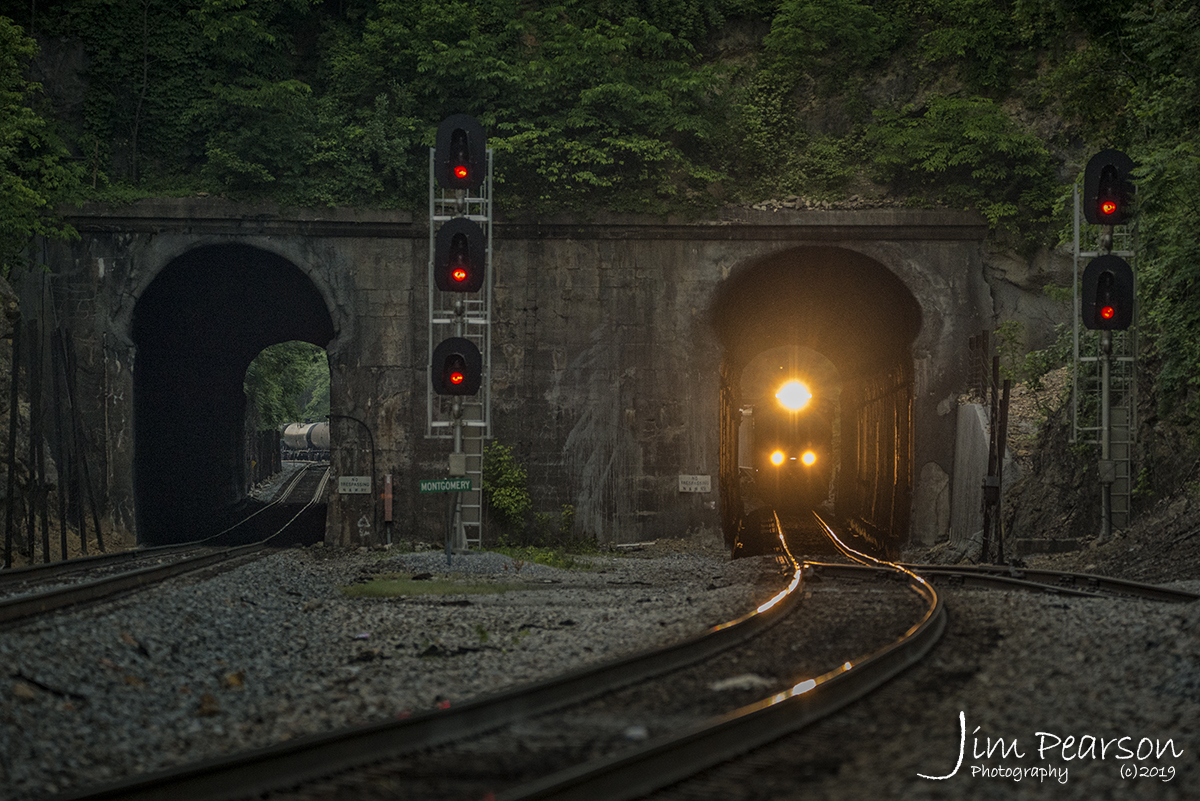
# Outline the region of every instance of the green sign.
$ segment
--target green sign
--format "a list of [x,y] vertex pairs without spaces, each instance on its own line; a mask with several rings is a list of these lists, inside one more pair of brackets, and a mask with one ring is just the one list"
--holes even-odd
[[449,478],[445,479],[419,480],[419,489],[421,493],[449,492],[472,491],[472,480],[469,478]]

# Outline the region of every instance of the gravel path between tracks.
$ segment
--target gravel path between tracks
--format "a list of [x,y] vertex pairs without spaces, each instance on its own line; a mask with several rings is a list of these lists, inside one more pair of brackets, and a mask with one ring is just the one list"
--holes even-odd
[[[38,620],[0,635],[0,799],[38,799],[81,786],[353,724],[371,722],[461,700],[681,639],[747,612],[782,586],[778,566],[770,557],[730,561],[720,552],[674,552],[663,548],[625,556],[585,557],[590,569],[556,569],[482,552],[456,556],[449,571],[442,553],[340,552],[319,547],[282,551],[213,577],[185,577],[118,601]],[[432,594],[382,598],[348,598],[340,588],[393,576],[410,580],[409,591],[431,590]],[[437,586],[441,579],[461,586]]]

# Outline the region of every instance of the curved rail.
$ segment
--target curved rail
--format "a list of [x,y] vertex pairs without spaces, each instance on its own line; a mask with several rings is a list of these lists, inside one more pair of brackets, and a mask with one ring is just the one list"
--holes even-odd
[[167,545],[147,547],[81,557],[57,562],[0,570],[0,587],[27,582],[44,582],[100,567],[114,566],[128,562],[173,555],[202,545],[241,525],[253,517],[285,500],[306,472],[300,469],[276,499],[224,531],[196,541]]
[[[327,467],[319,489],[303,508],[277,531],[259,542],[188,556],[166,564],[161,564],[38,593],[18,596],[0,601],[0,626],[70,606],[106,598],[121,593],[139,589],[179,575],[254,553],[265,547],[269,541],[280,534],[305,510],[319,499],[328,480],[329,472]],[[193,548],[230,530],[199,541],[183,545]],[[305,471],[301,471],[289,488],[293,488]]]
[[1200,594],[1188,591],[1145,583],[1085,573],[985,565],[975,566],[909,565],[912,569],[931,576],[944,576],[954,582],[970,586],[999,586],[1022,587],[1048,592],[1094,597],[1125,597],[1179,603],[1189,603],[1200,599]]
[[786,552],[792,574],[786,587],[750,612],[667,648],[644,652],[447,708],[425,712],[404,720],[384,722],[299,738],[258,750],[219,757],[64,795],[58,801],[116,799],[129,800],[170,798],[174,801],[251,797],[283,787],[292,786],[425,748],[474,736],[524,718],[579,703],[659,675],[702,661],[764,632],[788,614],[798,603],[803,572],[799,563]]
[[661,739],[635,751],[581,765],[496,795],[497,801],[576,800],[603,798],[607,801],[627,801],[649,793],[805,727],[869,693],[922,658],[940,638],[947,624],[944,604],[928,581],[903,567],[862,554],[845,545],[820,517],[816,517],[826,534],[848,557],[898,572],[908,580],[911,588],[928,603],[924,616],[899,639],[864,658],[848,662],[818,677],[800,679],[789,689],[679,734]]

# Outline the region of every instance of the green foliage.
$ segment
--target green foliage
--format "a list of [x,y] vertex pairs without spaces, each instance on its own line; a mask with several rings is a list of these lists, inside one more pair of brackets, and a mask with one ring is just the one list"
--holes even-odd
[[1056,326],[1056,340],[1046,348],[1032,351],[1025,355],[1020,377],[1027,382],[1031,390],[1038,391],[1043,388],[1043,380],[1049,372],[1068,363],[1073,357],[1073,331],[1069,323],[1061,323]]
[[526,14],[514,27],[524,45],[517,60],[496,76],[508,102],[482,115],[494,130],[489,142],[497,151],[503,203],[543,210],[564,205],[576,208],[603,206],[626,210],[660,210],[669,199],[701,198],[704,186],[721,176],[715,171],[695,162],[690,154],[711,134],[711,97],[716,77],[713,68],[699,64],[689,44],[637,18],[576,24],[563,20],[561,8]]
[[546,564],[553,564],[540,555],[543,548],[556,553],[564,552],[571,553],[591,552],[596,548],[593,540],[573,537],[575,511],[573,506],[563,505],[556,523],[553,515],[535,511],[529,489],[526,469],[517,458],[512,448],[493,440],[485,447],[482,472],[483,493],[489,509],[495,520],[504,530],[500,537],[500,550],[514,557]]
[[392,0],[334,5],[303,0],[73,0],[42,12],[41,20],[55,35],[81,41],[88,55],[84,125],[75,131],[75,144],[88,160],[94,188],[103,198],[127,195],[129,185],[152,191],[201,191],[301,205],[373,204],[418,207],[424,202],[428,146],[437,120],[451,111],[465,110],[484,120],[498,158],[498,194],[510,208],[615,208],[656,210],[708,201],[707,184],[721,176],[710,164],[712,129],[720,123],[717,71],[702,62],[691,40],[700,41],[723,20],[721,0],[614,0],[599,4],[573,0],[537,6],[514,0],[481,3]]
[[53,206],[79,184],[79,170],[70,162],[68,153],[44,115],[35,108],[40,85],[26,79],[27,64],[37,51],[36,44],[8,19],[0,16],[0,275],[7,276],[17,266],[30,266],[23,253],[35,235],[66,239],[75,236],[75,231],[55,214]]
[[195,106],[205,95],[204,45],[187,13],[191,3],[168,0],[78,0],[42,13],[51,33],[81,42],[87,54],[87,93],[84,98],[84,128],[75,132],[76,147],[82,152],[93,187],[101,191],[110,183],[141,184],[192,172],[202,156],[202,139],[194,129]]
[[1129,152],[1137,164],[1137,211],[1141,248],[1136,265],[1139,277],[1140,327],[1161,364],[1159,383],[1165,410],[1176,408],[1193,421],[1200,420],[1200,243],[1195,234],[1195,221],[1200,208],[1200,77],[1200,12],[1194,4],[1177,0],[1152,0],[1138,4],[1129,16],[1130,34],[1127,44],[1140,68],[1139,80],[1130,93],[1130,124],[1136,123],[1138,135]]
[[1000,359],[1000,369],[1001,377],[1016,382],[1025,382],[1031,391],[1040,391],[1043,387],[1043,379],[1050,371],[1067,363],[1072,354],[1072,329],[1069,324],[1061,323],[1056,327],[1056,337],[1054,343],[1045,348],[1026,352],[1025,327],[1020,321],[1009,320],[1001,323],[995,331],[996,352]]
[[969,89],[974,92],[1001,93],[1010,87],[1014,65],[1013,53],[1020,46],[1025,45],[1025,51],[1029,50],[1009,3],[992,0],[930,0],[925,4],[932,23],[928,32],[921,38],[920,49],[927,67],[956,69]]
[[[870,6],[853,0],[787,0],[781,3],[763,43],[758,68],[741,91],[734,110],[739,143],[729,164],[745,184],[745,192],[752,198],[797,193],[812,195],[837,192],[860,174],[862,157],[858,132],[828,136],[810,132],[797,104],[801,86],[813,86],[816,95],[835,107],[854,100],[863,71],[887,53],[894,42],[894,26]],[[837,93],[851,96],[847,101],[829,99]]]
[[924,104],[907,106],[900,111],[880,110],[875,113],[878,124],[867,131],[866,141],[880,178],[907,195],[955,207],[978,209],[997,232],[1030,234],[1029,225],[1043,228],[1049,223],[1059,192],[1052,160],[1044,143],[1010,117],[992,99],[933,95]]
[[883,55],[890,44],[886,20],[869,5],[853,0],[783,0],[772,22],[770,31],[763,41],[764,60],[768,70],[777,74],[815,72],[820,68],[837,73],[848,68],[864,67]]
[[244,389],[248,403],[258,410],[259,425],[262,430],[273,429],[288,423],[323,418],[329,414],[329,371],[325,352],[322,348],[304,342],[292,341],[265,348],[253,361],[247,370],[244,382]]
[[499,523],[510,530],[523,527],[533,505],[528,489],[526,471],[522,464],[517,460],[511,447],[492,440],[485,449],[482,472],[483,492],[489,508]]

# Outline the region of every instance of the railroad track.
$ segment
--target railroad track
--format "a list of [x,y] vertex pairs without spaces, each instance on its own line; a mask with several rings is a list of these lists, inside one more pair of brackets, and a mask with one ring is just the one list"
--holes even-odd
[[[945,629],[946,610],[931,580],[906,566],[882,562],[847,547],[822,520],[827,535],[855,565],[806,563],[798,568],[781,536],[790,572],[788,587],[747,617],[721,625],[672,649],[651,652],[449,708],[421,713],[410,718],[309,736],[255,751],[216,758],[69,794],[61,799],[232,799],[264,796],[308,798],[381,798],[484,797],[513,801],[529,799],[635,799],[798,730],[859,699],[921,659]],[[717,659],[735,660],[734,648],[771,629],[771,642],[786,638],[778,628],[800,604],[808,575],[849,577],[870,592],[895,591],[917,608],[882,645],[859,659],[829,659],[822,668],[802,673],[765,697],[631,747],[628,736],[610,736],[600,746],[578,745],[532,756],[533,767],[517,765],[512,743],[518,740],[525,746],[551,731],[602,727],[610,707],[629,693],[652,697],[690,671],[708,671]],[[969,571],[991,586],[1014,587],[1009,581],[990,582],[997,570]],[[554,711],[564,708],[583,709],[583,726]],[[1122,583],[1121,596],[1132,596],[1131,583]],[[647,680],[670,673],[656,685]],[[948,573],[935,581],[957,581]]]
[[[1079,597],[1106,598],[1123,598],[1174,603],[1189,603],[1200,599],[1200,594],[1161,586],[1091,574],[1041,569],[1018,568],[1002,565],[952,566],[929,564],[899,564],[901,568],[929,578],[935,585],[1006,590],[1022,590]],[[875,565],[881,561],[847,547],[819,515],[813,515],[842,553],[852,560],[855,564],[841,564],[810,561],[806,563],[820,575],[851,577],[875,572]]]
[[[864,579],[874,576],[898,577],[931,602],[926,616],[896,641],[861,660],[850,662],[822,676],[797,683],[791,691],[778,694],[640,752],[569,770],[530,785],[496,795],[497,801],[530,801],[534,799],[639,798],[707,768],[792,733],[861,697],[920,658],[944,628],[944,610],[933,586],[933,581],[1006,589],[1015,588],[1089,596],[1132,598],[1188,603],[1200,595],[1118,580],[1041,570],[1022,577],[1007,575],[1005,568],[984,568],[966,571],[920,566],[921,576],[910,566],[889,563],[850,548],[823,519],[816,519],[836,548],[856,564],[804,564],[818,573]],[[794,711],[785,706],[794,702]]]
[[577,670],[554,678],[447,708],[416,714],[408,718],[300,738],[255,751],[213,759],[70,794],[63,799],[195,799],[244,798],[336,775],[447,743],[463,741],[534,716],[610,694],[619,689],[691,665],[736,647],[774,626],[799,604],[802,572],[797,562],[789,565],[786,586],[753,611],[672,646]]
[[[484,733],[513,726],[557,734],[569,730],[590,730],[595,719],[607,719],[618,693],[656,696],[677,683],[684,668],[712,677],[711,659],[739,662],[733,650],[789,618],[801,599],[803,570],[783,546],[789,586],[745,617],[712,628],[705,634],[671,648],[650,652],[448,709],[423,713],[412,718],[310,737],[245,754],[203,762],[71,795],[66,798],[185,799],[244,798],[299,785],[299,798],[335,796],[348,781],[355,797],[366,798],[379,791],[388,797],[425,797],[430,784],[410,781],[417,774],[438,783],[443,761],[474,766],[476,786],[455,788],[459,795],[482,797],[495,789],[491,781],[499,776],[511,784],[536,780],[501,793],[500,798],[631,798],[793,729],[799,721],[814,719],[866,692],[912,661],[934,642],[944,619],[931,592],[922,589],[920,623],[914,626],[906,616],[898,630],[918,630],[897,646],[888,633],[886,653],[847,663],[839,652],[833,672],[823,668],[786,682],[771,697],[705,724],[692,724],[685,735],[646,740],[644,746],[588,763],[586,754],[599,748],[610,753],[629,744],[628,734],[619,730],[600,744],[570,745],[533,756],[522,768],[515,767],[511,754],[480,755],[490,747]],[[396,780],[403,785],[400,796],[391,795]],[[493,742],[511,739],[503,733],[490,736]],[[565,769],[545,776],[557,764]],[[479,773],[481,763],[494,768]]]
[[[201,542],[134,550],[0,572],[0,592],[7,596],[0,601],[0,625],[8,625],[56,610],[104,599],[146,587],[175,576],[223,563],[233,564],[237,560],[257,553],[320,497],[328,478],[328,467],[324,471],[318,491],[282,528],[258,542],[234,547],[202,546],[204,542],[216,540],[248,522],[257,513]],[[285,501],[308,471],[300,471],[277,500],[260,511]]]

